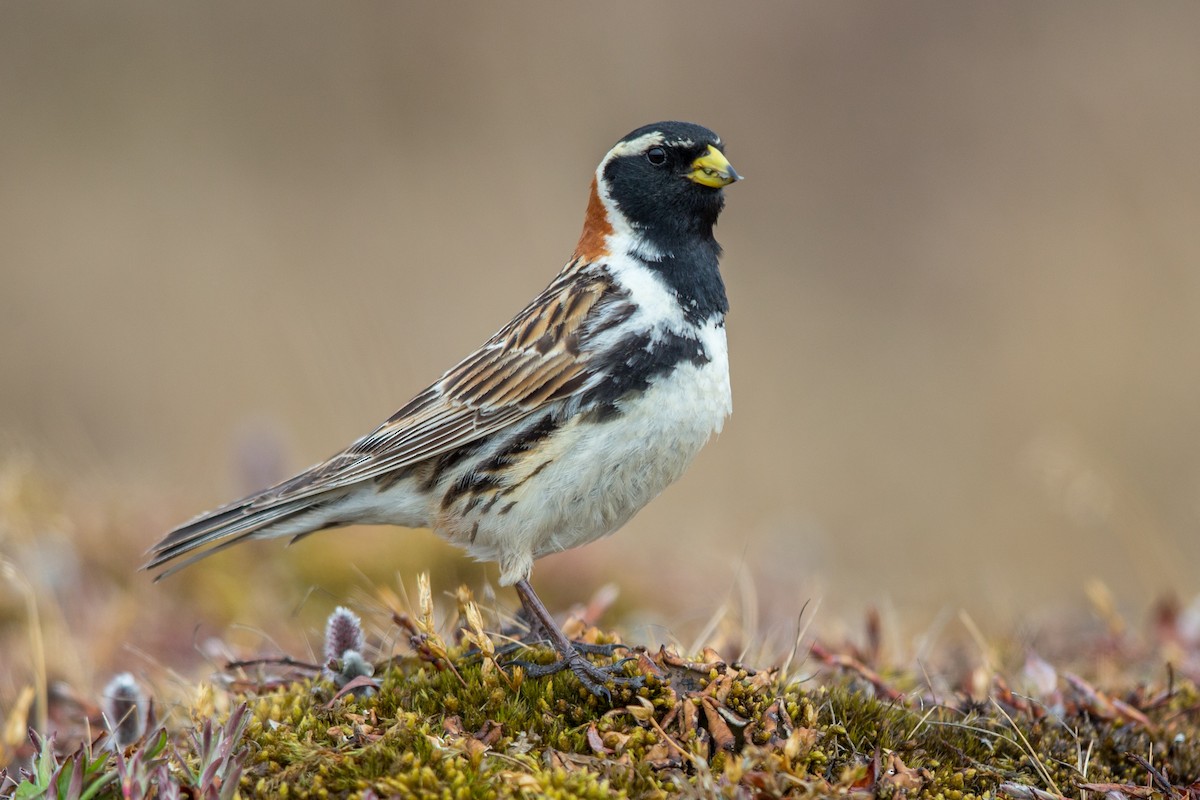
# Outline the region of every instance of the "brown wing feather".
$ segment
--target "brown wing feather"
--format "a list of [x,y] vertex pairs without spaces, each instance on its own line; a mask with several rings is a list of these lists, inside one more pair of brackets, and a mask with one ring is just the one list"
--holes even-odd
[[579,390],[588,378],[588,358],[579,348],[579,335],[589,317],[600,309],[602,300],[620,291],[602,272],[581,276],[581,264],[573,264],[504,328],[374,431],[345,451],[282,485],[262,499],[274,504],[349,486],[445,453],[517,422],[540,408]]
[[[387,422],[343,452],[281,484],[201,516],[171,532],[153,548],[148,568],[157,567],[191,553],[197,553],[162,573],[160,578],[220,549],[311,512],[331,497],[346,493],[354,485],[450,452],[514,423],[556,401],[569,397],[585,388],[595,375],[589,364],[589,353],[579,344],[585,333],[599,333],[627,318],[633,312],[627,294],[599,270],[590,270],[588,264],[577,259],[538,297],[495,336],[398,411]],[[314,530],[329,521],[317,521]]]

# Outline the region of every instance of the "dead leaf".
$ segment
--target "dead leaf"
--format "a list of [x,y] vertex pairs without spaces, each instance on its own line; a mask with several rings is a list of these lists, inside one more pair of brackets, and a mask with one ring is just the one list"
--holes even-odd
[[643,760],[656,769],[678,768],[683,766],[683,759],[674,749],[664,742],[658,742],[647,751]]
[[705,697],[701,703],[702,710],[704,711],[707,727],[717,747],[726,752],[734,752],[736,745],[736,740],[731,730],[719,713],[717,703],[713,698]]
[[488,719],[478,731],[473,734],[475,739],[482,742],[489,747],[494,746],[502,737],[502,725],[492,720]]
[[613,751],[605,745],[594,723],[588,725],[586,736],[588,744],[592,751],[599,755],[611,755]]
[[[1110,783],[1082,783],[1077,786],[1084,790],[1107,794],[1114,793],[1135,798],[1148,798],[1161,797],[1162,793],[1153,787],[1141,785]],[[1059,797],[1048,793],[1041,793],[1054,798]]]
[[906,795],[910,793],[916,794],[921,790],[927,781],[928,775],[915,769],[907,767],[899,757],[894,753],[889,756],[886,767],[879,777],[879,785],[894,787],[897,794]]

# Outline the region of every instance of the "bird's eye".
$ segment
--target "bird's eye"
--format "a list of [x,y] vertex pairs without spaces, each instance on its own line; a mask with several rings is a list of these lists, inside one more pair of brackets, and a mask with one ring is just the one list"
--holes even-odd
[[666,151],[661,147],[654,147],[647,151],[646,156],[651,165],[660,166],[666,162],[667,158]]

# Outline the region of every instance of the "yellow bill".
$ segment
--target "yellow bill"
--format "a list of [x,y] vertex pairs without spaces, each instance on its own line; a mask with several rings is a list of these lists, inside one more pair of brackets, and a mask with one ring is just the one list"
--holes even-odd
[[724,155],[716,147],[709,145],[705,154],[691,163],[691,171],[687,177],[698,184],[714,188],[720,188],[742,179]]

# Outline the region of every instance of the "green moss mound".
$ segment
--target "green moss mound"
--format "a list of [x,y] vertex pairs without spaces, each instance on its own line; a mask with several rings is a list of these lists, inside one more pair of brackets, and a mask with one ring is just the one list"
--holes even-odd
[[[100,740],[61,757],[52,738],[34,737],[34,767],[18,778],[0,778],[0,797],[130,798],[409,798],[906,797],[954,800],[999,797],[1039,800],[1108,795],[1200,799],[1200,693],[1194,683],[1169,676],[1166,688],[1141,685],[1117,697],[1042,661],[1040,695],[1033,699],[1010,690],[1003,676],[988,671],[978,699],[923,690],[929,675],[875,672],[857,656],[813,644],[806,665],[816,671],[802,682],[780,670],[725,662],[712,649],[688,658],[669,651],[626,650],[593,659],[645,679],[640,689],[610,687],[613,697],[603,701],[585,690],[569,671],[532,679],[521,665],[553,662],[554,653],[490,635],[468,591],[458,594],[457,643],[447,643],[438,633],[427,579],[421,579],[418,619],[394,611],[392,620],[409,634],[410,653],[368,666],[360,660],[358,634],[332,649],[348,657],[312,666],[286,658],[230,664],[224,691],[206,685],[190,709],[192,724],[172,732],[157,727],[120,747]],[[571,633],[593,646],[615,642],[613,635],[573,622]],[[357,617],[340,609],[348,624],[359,625]]]
[[1200,775],[1200,744],[1196,739],[1195,717],[1200,697],[1191,685],[1178,687],[1139,721],[1119,716],[1109,719],[1079,703],[1060,716],[1001,703],[920,708],[877,698],[873,687],[846,679],[818,686],[782,685],[775,672],[736,668],[718,661],[692,663],[662,651],[628,666],[650,674],[646,687],[617,695],[611,708],[583,690],[569,673],[538,680],[524,680],[519,670],[507,676],[485,661],[450,652],[454,665],[412,657],[393,661],[370,697],[333,696],[332,686],[308,681],[247,698],[251,713],[244,744],[249,753],[241,783],[243,795],[269,797],[395,797],[496,798],[537,796],[568,798],[700,796],[797,797],[854,794],[959,799],[994,796],[1001,790],[1018,797],[1024,786],[1077,796],[1080,783],[1145,784],[1148,772],[1132,755],[1170,756],[1170,776],[1190,782]]

